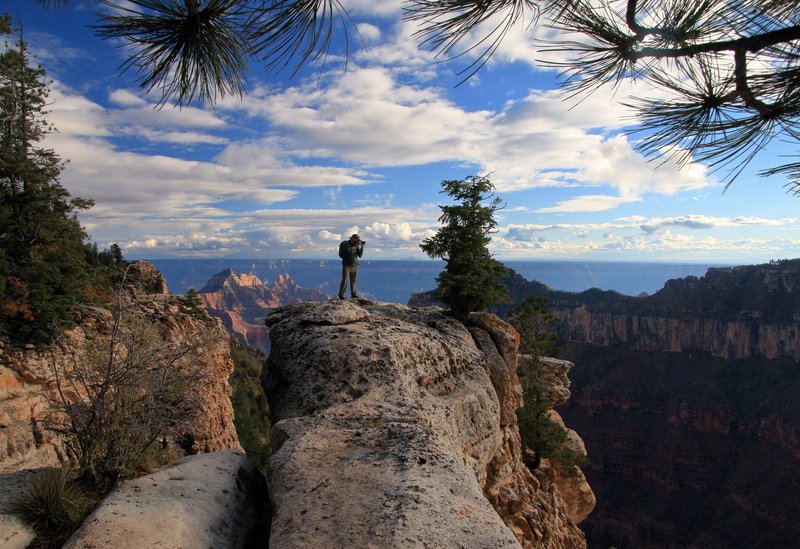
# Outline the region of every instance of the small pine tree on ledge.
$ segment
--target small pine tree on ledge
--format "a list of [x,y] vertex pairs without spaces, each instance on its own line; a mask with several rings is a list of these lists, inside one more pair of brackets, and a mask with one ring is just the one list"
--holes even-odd
[[509,302],[507,287],[500,280],[506,273],[505,267],[490,255],[487,246],[497,225],[493,213],[501,208],[501,200],[494,195],[494,186],[486,176],[470,176],[462,180],[446,180],[442,182],[442,192],[461,202],[457,204],[440,206],[442,214],[438,220],[444,225],[435,235],[424,240],[419,246],[429,257],[445,259],[445,269],[437,278],[436,296],[450,307],[452,315],[463,322],[467,320],[470,312],[481,310],[493,304]]
[[556,339],[555,328],[558,321],[548,310],[546,298],[539,296],[530,296],[509,312],[509,320],[520,335],[519,353],[529,356],[529,360],[520,361],[518,372],[523,391],[524,406],[517,410],[518,424],[523,446],[526,465],[532,470],[537,469],[544,457],[561,466],[567,475],[577,474],[577,468],[588,463],[587,455],[568,448],[568,433],[561,425],[553,420],[548,413],[551,405],[546,399],[541,386],[541,357],[553,353],[556,349]]

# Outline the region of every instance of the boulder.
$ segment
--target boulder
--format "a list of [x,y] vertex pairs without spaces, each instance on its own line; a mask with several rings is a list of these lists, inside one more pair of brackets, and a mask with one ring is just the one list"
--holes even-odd
[[122,482],[103,500],[64,545],[64,549],[93,549],[99,547],[112,547],[116,549],[132,549],[245,548],[267,546],[266,535],[268,531],[267,495],[264,477],[241,451],[229,450],[191,456],[177,464],[163,468],[139,478]]

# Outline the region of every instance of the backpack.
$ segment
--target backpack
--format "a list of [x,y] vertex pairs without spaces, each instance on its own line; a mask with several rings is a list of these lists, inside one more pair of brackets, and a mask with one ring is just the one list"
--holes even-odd
[[345,259],[346,258],[348,254],[345,250],[345,246],[347,243],[347,241],[344,241],[340,244],[338,254],[341,259]]

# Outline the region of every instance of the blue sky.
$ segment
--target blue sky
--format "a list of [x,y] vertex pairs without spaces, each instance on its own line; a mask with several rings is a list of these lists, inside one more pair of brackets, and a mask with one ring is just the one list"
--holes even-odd
[[724,193],[719,177],[700,165],[678,166],[647,161],[631,147],[633,138],[621,132],[633,114],[620,104],[627,96],[657,93],[646,87],[599,90],[579,103],[567,101],[557,87],[556,74],[542,68],[530,41],[539,30],[517,29],[479,73],[459,87],[459,72],[470,59],[443,63],[416,46],[412,25],[400,22],[401,0],[343,0],[365,44],[353,40],[346,70],[342,51],[332,51],[324,65],[309,66],[293,77],[288,73],[268,74],[257,65],[249,75],[248,95],[219,102],[215,107],[156,108],[159,97],[138,90],[133,74],[118,72],[126,51],[118,44],[98,39],[89,27],[97,19],[86,1],[74,0],[62,11],[38,8],[32,0],[13,0],[8,10],[23,24],[24,38],[52,81],[49,119],[59,130],[46,141],[68,163],[61,180],[73,196],[95,199],[96,205],[80,219],[100,247],[117,242],[127,257],[335,258],[338,242],[357,231],[368,242],[367,255],[373,259],[425,258],[417,245],[438,228],[441,180],[489,174],[506,206],[496,216],[500,227],[489,248],[499,260],[666,261],[717,263],[754,263],[800,256],[800,200],[785,193],[783,178],[763,179],[753,174],[790,150],[779,144],[767,151]]

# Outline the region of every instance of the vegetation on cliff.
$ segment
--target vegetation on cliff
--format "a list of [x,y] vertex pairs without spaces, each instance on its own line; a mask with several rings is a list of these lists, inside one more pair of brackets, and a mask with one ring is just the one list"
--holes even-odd
[[471,312],[483,309],[490,305],[508,301],[507,289],[500,279],[506,272],[506,267],[491,257],[487,247],[496,226],[494,214],[501,206],[501,200],[493,195],[494,186],[487,177],[471,176],[461,180],[446,180],[442,182],[442,192],[457,200],[459,204],[439,206],[442,212],[439,220],[444,226],[433,236],[424,240],[420,247],[429,257],[445,259],[445,269],[437,278],[436,296],[447,304],[455,318],[465,321]]
[[40,143],[54,128],[44,120],[48,103],[48,89],[42,69],[31,66],[26,42],[19,40],[0,53],[0,332],[19,342],[41,344],[48,343],[60,330],[73,326],[72,308],[79,303],[107,301],[113,294],[110,289],[117,280],[124,263],[118,248],[100,252],[95,245],[84,244],[87,236],[76,217],[77,212],[92,207],[92,201],[72,197],[58,180],[64,163],[53,150],[41,147]]
[[266,472],[270,453],[270,432],[269,409],[265,393],[261,383],[262,369],[267,357],[261,352],[242,345],[239,341],[232,337],[230,338],[231,354],[234,364],[234,371],[229,380],[233,392],[231,399],[235,415],[234,421],[239,440],[248,457],[262,472]]
[[586,455],[571,450],[567,445],[568,435],[564,427],[552,419],[548,412],[552,407],[552,403],[547,400],[542,390],[541,375],[542,364],[540,358],[556,351],[556,337],[555,328],[558,321],[547,310],[546,300],[542,297],[528,297],[509,312],[509,320],[520,335],[519,353],[530,356],[531,359],[519,362],[518,373],[523,392],[523,406],[517,410],[518,424],[527,464],[531,469],[538,469],[542,458],[546,458],[560,465],[567,474],[576,473],[576,467],[586,465],[588,460]]
[[112,314],[109,339],[89,340],[84,349],[74,352],[72,362],[62,367],[53,362],[58,398],[53,404],[54,412],[46,423],[46,427],[63,435],[71,454],[78,462],[81,478],[92,486],[106,486],[139,473],[150,465],[157,446],[166,449],[169,441],[183,441],[184,450],[190,453],[194,450],[185,435],[199,411],[192,398],[192,385],[206,383],[206,375],[191,358],[214,339],[200,328],[183,340],[174,340],[143,311],[131,306],[124,297],[124,290],[120,289]]

